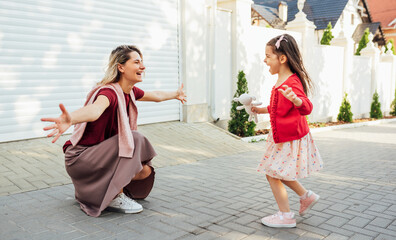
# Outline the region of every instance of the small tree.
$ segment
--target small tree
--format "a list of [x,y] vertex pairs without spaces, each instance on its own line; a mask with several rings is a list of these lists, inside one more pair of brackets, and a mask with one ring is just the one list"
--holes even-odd
[[331,40],[335,37],[332,34],[332,27],[331,22],[329,22],[326,29],[325,28],[324,33],[323,35],[320,43],[322,44],[320,45],[330,45]]
[[373,95],[373,101],[371,105],[370,117],[373,118],[379,119],[383,117],[382,114],[381,107],[381,103],[379,101],[379,96],[376,89],[376,91]]
[[359,44],[356,52],[355,55],[360,55],[360,51],[366,47],[369,41],[368,37],[370,33],[369,30],[369,28],[366,28],[362,37],[360,41],[359,40]]
[[[254,121],[248,122],[249,114],[244,110],[246,109],[240,110],[235,109],[242,104],[232,101],[231,115],[231,119],[228,123],[228,131],[241,137],[252,136],[255,134],[255,129],[256,125]],[[236,92],[233,97],[238,97],[244,93],[248,93],[248,86],[244,71],[240,71],[238,75],[237,88]]]
[[396,116],[396,89],[395,91],[395,97],[391,104],[391,109],[390,113],[392,116]]
[[[387,42],[390,43],[391,43],[391,49],[390,49],[393,53],[393,55],[396,55],[395,46],[394,48],[394,43],[393,39],[391,39]],[[389,50],[387,45],[389,44],[386,44],[385,47],[385,53]]]
[[348,122],[352,122],[352,120],[353,114],[351,110],[351,106],[347,98],[347,93],[345,93],[345,95],[343,99],[342,103],[340,107],[338,117],[337,115],[337,120],[339,121]]

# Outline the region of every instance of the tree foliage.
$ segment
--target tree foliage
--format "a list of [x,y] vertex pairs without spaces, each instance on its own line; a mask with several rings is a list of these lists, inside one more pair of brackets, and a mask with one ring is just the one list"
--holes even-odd
[[353,121],[352,116],[353,118],[353,114],[351,110],[351,106],[347,98],[347,93],[345,93],[342,103],[340,107],[338,117],[337,115],[337,120],[340,121],[347,122],[351,122]]
[[390,113],[392,116],[396,116],[396,89],[395,91],[395,97],[391,104],[391,109]]
[[369,28],[366,28],[362,37],[360,41],[359,42],[358,48],[357,49],[355,55],[360,55],[361,50],[364,49],[367,45],[369,41],[368,37],[370,33],[369,30]]
[[335,37],[332,34],[332,27],[331,22],[329,22],[326,29],[325,29],[320,43],[322,44],[320,45],[330,45],[331,40]]
[[376,91],[373,95],[373,100],[371,106],[370,117],[373,118],[379,119],[383,117],[381,109],[381,103],[379,101],[379,96],[376,89]]
[[[244,110],[237,110],[236,107],[242,105],[238,102],[232,101],[231,115],[231,119],[228,123],[228,131],[241,137],[253,136],[255,133],[255,129],[256,125],[254,121],[248,122],[249,114]],[[240,71],[238,75],[237,88],[236,92],[233,98],[238,97],[244,93],[248,93],[248,86],[244,71]]]
[[[390,49],[393,53],[393,55],[396,55],[395,46],[394,48],[394,43],[393,39],[391,39],[387,42],[390,43],[391,43],[391,49]],[[385,53],[389,50],[387,44],[385,46]]]

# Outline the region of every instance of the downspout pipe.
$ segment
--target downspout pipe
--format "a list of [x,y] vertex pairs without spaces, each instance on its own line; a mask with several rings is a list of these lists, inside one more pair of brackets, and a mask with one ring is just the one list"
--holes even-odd
[[207,59],[208,59],[207,64],[208,94],[209,110],[210,116],[215,123],[221,119],[216,115],[215,98],[215,76],[216,66],[215,59],[216,55],[215,48],[216,30],[215,32],[216,24],[216,20],[217,0],[207,0],[208,6],[207,4],[208,14],[208,31],[207,44],[208,42]]

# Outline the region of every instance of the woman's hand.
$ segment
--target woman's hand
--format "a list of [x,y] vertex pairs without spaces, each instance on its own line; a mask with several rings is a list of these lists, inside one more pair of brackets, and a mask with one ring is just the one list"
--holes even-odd
[[281,85],[286,89],[284,90],[281,88],[278,89],[278,91],[282,93],[283,96],[289,100],[295,105],[297,106],[297,107],[302,105],[302,100],[293,92],[292,88],[287,86],[288,85]]
[[103,95],[99,95],[93,104],[89,104],[75,111],[70,114],[65,108],[63,104],[58,105],[63,113],[57,118],[42,118],[41,121],[53,122],[55,124],[43,128],[45,131],[54,129],[47,137],[51,137],[54,136],[53,143],[56,142],[59,137],[72,125],[84,122],[92,122],[97,120],[103,113],[110,104],[109,99]]
[[175,91],[168,92],[162,91],[155,91],[145,92],[142,98],[139,99],[139,101],[146,101],[159,102],[176,99],[177,100],[181,101],[182,104],[187,101],[186,98],[187,97],[184,92],[183,89],[183,83],[180,88],[179,88]]
[[183,89],[183,83],[182,83],[180,88],[176,91],[176,99],[180,101],[181,101],[182,104],[187,101],[186,98],[187,97],[184,92]]
[[44,131],[53,130],[51,133],[46,136],[49,137],[55,136],[51,143],[55,143],[58,139],[72,124],[72,120],[70,115],[66,109],[65,108],[63,104],[60,104],[59,106],[62,112],[62,114],[57,118],[42,118],[41,121],[47,122],[51,122],[55,123],[51,125],[43,128]]

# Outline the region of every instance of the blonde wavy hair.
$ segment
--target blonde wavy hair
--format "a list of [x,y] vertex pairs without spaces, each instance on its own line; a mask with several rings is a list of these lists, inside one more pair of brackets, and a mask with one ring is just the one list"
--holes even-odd
[[121,73],[118,70],[118,64],[125,64],[130,58],[130,53],[132,52],[136,52],[141,56],[139,57],[143,58],[141,52],[136,46],[132,45],[121,45],[114,49],[111,53],[109,57],[109,61],[103,79],[99,82],[96,84],[100,85],[104,85],[110,83],[115,83],[119,81]]

